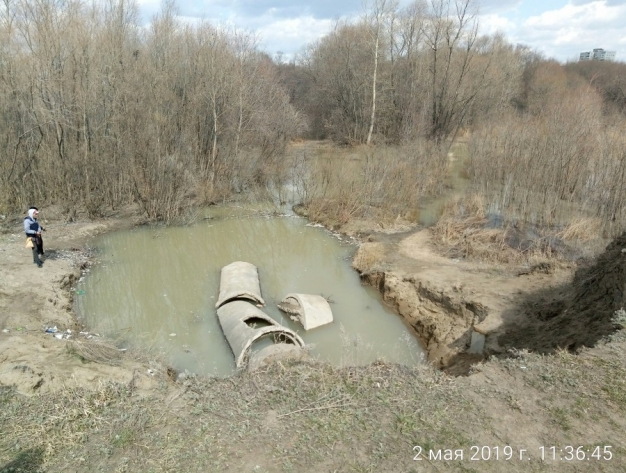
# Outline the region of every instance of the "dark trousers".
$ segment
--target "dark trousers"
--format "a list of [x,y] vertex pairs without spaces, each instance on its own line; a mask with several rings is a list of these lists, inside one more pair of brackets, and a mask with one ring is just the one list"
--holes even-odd
[[32,248],[34,263],[41,265],[42,263],[38,255],[44,255],[43,243],[43,239],[42,241],[41,235],[28,235],[32,238],[33,244],[33,248]]

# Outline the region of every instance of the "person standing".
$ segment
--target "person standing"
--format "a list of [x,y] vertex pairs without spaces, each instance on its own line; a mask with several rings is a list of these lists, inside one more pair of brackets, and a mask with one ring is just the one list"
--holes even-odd
[[41,234],[45,229],[38,223],[37,219],[39,215],[38,209],[35,207],[31,207],[28,211],[28,216],[24,220],[24,228],[27,238],[31,238],[33,245],[32,247],[34,263],[40,268],[44,265],[39,256],[44,255],[43,242]]

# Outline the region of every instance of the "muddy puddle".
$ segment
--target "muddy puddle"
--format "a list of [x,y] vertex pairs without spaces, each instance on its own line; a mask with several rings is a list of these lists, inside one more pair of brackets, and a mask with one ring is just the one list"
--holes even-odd
[[469,186],[469,180],[465,174],[465,160],[467,155],[467,151],[464,145],[458,144],[453,146],[448,154],[449,164],[448,173],[445,179],[444,186],[444,191],[438,196],[422,199],[419,205],[418,223],[423,226],[428,227],[435,225],[443,214],[446,204],[465,194]]
[[[227,375],[235,370],[234,358],[218,324],[215,307],[218,294],[221,267],[234,261],[247,261],[258,266],[262,293],[267,305],[263,310],[269,316],[298,333],[310,349],[312,356],[336,365],[363,365],[379,359],[413,366],[423,359],[423,350],[403,319],[385,307],[376,291],[361,284],[358,274],[349,266],[356,247],[295,216],[270,217],[246,210],[231,208],[211,208],[199,223],[190,227],[162,228],[141,228],[102,236],[94,243],[100,263],[90,270],[76,288],[76,308],[82,321],[89,329],[115,339],[120,346],[137,345],[164,355],[178,369],[204,374]],[[275,306],[286,294],[294,292],[325,295],[330,301],[335,323],[306,332]]]

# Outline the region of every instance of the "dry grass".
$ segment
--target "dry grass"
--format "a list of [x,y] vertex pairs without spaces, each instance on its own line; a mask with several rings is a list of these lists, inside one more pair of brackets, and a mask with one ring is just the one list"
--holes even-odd
[[[50,472],[62,467],[84,472],[96,465],[106,465],[106,471],[259,471],[254,465],[265,465],[268,471],[318,471],[329,459],[334,466],[348,471],[396,471],[411,465],[411,444],[440,422],[451,423],[454,413],[460,414],[467,406],[458,392],[445,376],[425,366],[411,369],[378,363],[367,367],[338,369],[315,362],[273,364],[266,369],[226,379],[204,378],[189,379],[171,388],[179,392],[168,400],[134,397],[132,386],[106,385],[95,391],[73,389],[34,398],[7,395],[0,413],[0,467],[14,456],[11,444],[45,449],[42,462]],[[423,392],[430,392],[416,413],[413,400]],[[430,438],[446,440],[435,431]],[[10,428],[15,422],[20,428]]]
[[434,232],[447,247],[446,253],[453,257],[469,258],[502,263],[516,263],[522,259],[522,255],[507,246],[505,239],[505,232],[500,229],[487,229],[483,227],[487,220],[482,219],[470,218],[458,221],[442,218],[435,227]]
[[602,221],[597,218],[578,217],[571,221],[571,223],[556,235],[564,240],[582,242],[582,243],[596,240],[601,238],[602,230]]
[[446,204],[443,214],[432,230],[435,238],[443,252],[450,257],[474,259],[504,264],[518,264],[528,257],[524,253],[507,245],[507,228],[488,228],[489,221],[486,217],[483,197],[475,194],[465,198],[458,198]]
[[338,227],[359,219],[367,219],[383,226],[395,221],[400,216],[416,218],[419,199],[440,192],[447,170],[448,160],[444,151],[425,141],[420,141],[401,147],[353,148],[341,150],[334,149],[332,158],[324,154],[297,161],[294,171],[294,183],[300,198],[312,220],[319,221],[329,226]]
[[455,258],[464,258],[506,265],[540,265],[560,260],[568,261],[575,257],[587,256],[600,250],[605,242],[601,237],[601,222],[597,219],[579,218],[563,229],[549,228],[545,229],[516,223],[499,222],[497,226],[486,217],[486,199],[480,195],[472,195],[456,199],[446,204],[443,214],[432,230],[441,251],[448,256]]
[[119,366],[122,361],[122,353],[116,346],[103,342],[95,342],[69,341],[66,346],[68,353],[79,357],[84,361],[89,362],[93,362],[115,366]]
[[[474,444],[531,446],[549,428],[552,443],[565,445],[573,440],[584,445],[600,442],[614,446],[615,461],[605,466],[617,469],[624,465],[624,452],[617,449],[624,441],[623,417],[614,413],[626,409],[623,381],[624,371],[621,360],[626,342],[623,336],[605,347],[603,355],[576,356],[564,351],[551,356],[529,354],[477,366],[477,371],[489,371],[489,378],[500,377],[508,383],[467,383],[467,378],[453,379],[424,365],[414,368],[377,363],[362,367],[335,368],[316,362],[274,363],[265,369],[228,378],[190,378],[174,384],[165,379],[164,391],[151,397],[136,396],[132,385],[103,384],[96,390],[72,389],[27,398],[8,389],[0,388],[0,472],[16,465],[28,465],[28,471],[211,471],[311,472],[326,471],[366,472],[381,471],[467,471],[468,459],[445,462],[413,462],[415,444],[427,449],[468,449]],[[506,462],[507,471],[521,472],[540,463]],[[503,462],[480,462],[480,472],[501,472]],[[509,421],[517,418],[526,420],[511,432]],[[577,471],[578,466],[568,462],[561,471]],[[587,429],[592,420],[599,429]]]
[[383,244],[378,242],[366,242],[361,245],[353,259],[352,267],[361,273],[368,273],[378,264],[382,261],[385,253]]

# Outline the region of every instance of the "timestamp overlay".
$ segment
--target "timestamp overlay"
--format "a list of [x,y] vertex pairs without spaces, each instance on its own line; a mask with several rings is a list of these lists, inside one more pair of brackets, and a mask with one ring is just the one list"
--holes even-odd
[[614,458],[613,446],[605,445],[583,446],[585,445],[542,446],[534,448],[524,448],[507,445],[500,446],[474,445],[469,447],[449,448],[427,448],[416,444],[413,448],[413,461],[427,461],[431,462],[440,461],[523,461],[537,460],[545,462],[611,462]]

